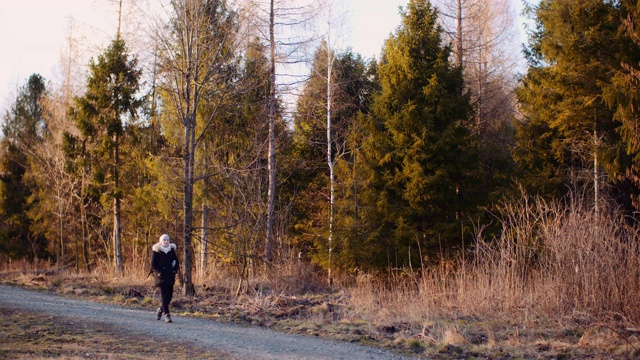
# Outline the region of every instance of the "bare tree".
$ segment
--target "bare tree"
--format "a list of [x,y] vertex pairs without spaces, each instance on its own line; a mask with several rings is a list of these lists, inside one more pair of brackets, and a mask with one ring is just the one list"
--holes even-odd
[[[268,134],[268,180],[265,249],[264,257],[266,262],[271,263],[273,259],[273,247],[275,242],[274,229],[275,224],[276,168],[276,126],[279,114],[287,110],[287,102],[293,105],[294,90],[304,76],[299,73],[297,65],[306,63],[308,54],[307,47],[313,44],[314,38],[309,31],[318,10],[318,2],[314,0],[301,1],[289,0],[245,0],[244,6],[251,29],[269,46],[270,78],[270,85],[267,120],[269,129]],[[281,108],[277,105],[285,101],[285,106]]]
[[272,248],[274,240],[273,232],[275,208],[276,173],[275,150],[276,145],[275,140],[276,91],[276,50],[275,27],[275,0],[270,0],[269,21],[269,39],[270,81],[268,107],[268,185],[267,226],[265,248],[265,260],[270,264],[272,260]]
[[326,46],[327,60],[327,71],[326,75],[327,87],[326,91],[327,95],[326,113],[327,117],[326,127],[327,149],[327,163],[329,170],[329,210],[328,253],[328,283],[331,287],[333,283],[332,272],[332,262],[334,223],[335,183],[335,168],[336,160],[332,151],[333,144],[332,135],[332,107],[333,89],[332,85],[333,67],[335,58],[334,53],[338,37],[332,38],[332,30],[342,24],[343,17],[340,13],[334,0],[326,0],[323,7],[326,12],[326,40],[322,44]]
[[[44,104],[48,127],[49,135],[39,147],[31,149],[33,158],[38,166],[38,171],[33,174],[34,178],[43,186],[39,188],[45,190],[38,194],[37,211],[41,215],[49,213],[54,214],[58,224],[46,221],[38,223],[34,230],[47,235],[58,233],[57,245],[52,247],[58,249],[58,264],[64,263],[65,247],[71,247],[69,241],[73,241],[73,251],[75,262],[75,269],[78,274],[80,270],[80,250],[77,234],[71,231],[66,231],[68,227],[72,227],[78,222],[73,209],[74,191],[79,185],[79,180],[68,173],[65,168],[66,164],[61,142],[63,132],[74,126],[66,116],[68,104],[65,100],[68,89],[62,89],[61,95],[62,100],[55,94],[45,99]],[[85,256],[83,260],[85,266],[88,261]],[[44,218],[44,216],[36,216],[36,218]],[[80,221],[84,220],[81,216]]]
[[215,117],[217,107],[213,106],[210,113],[201,115],[198,113],[204,92],[217,94],[217,100],[220,105],[234,80],[229,74],[229,68],[235,57],[234,51],[239,37],[235,14],[228,10],[225,0],[171,0],[170,21],[168,26],[158,28],[157,34],[160,51],[158,60],[162,78],[159,85],[165,95],[167,104],[184,129],[182,148],[183,158],[183,239],[184,293],[189,296],[195,294],[192,279],[193,255],[192,241],[193,231],[193,206],[194,184],[197,179],[195,172],[195,160],[196,148]]
[[466,83],[472,93],[472,100],[476,107],[476,130],[480,135],[486,127],[491,125],[488,121],[510,117],[513,110],[513,99],[511,91],[514,85],[520,49],[516,42],[515,11],[512,6],[512,0],[460,0],[452,1],[437,0],[441,23],[454,47],[454,59],[463,69]]

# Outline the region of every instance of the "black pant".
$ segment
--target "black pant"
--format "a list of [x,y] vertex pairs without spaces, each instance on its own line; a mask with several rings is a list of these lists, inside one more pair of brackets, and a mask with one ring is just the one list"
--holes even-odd
[[162,303],[161,307],[164,314],[170,314],[169,309],[169,305],[172,299],[173,294],[173,290],[174,284],[172,283],[166,282],[159,285],[161,295]]

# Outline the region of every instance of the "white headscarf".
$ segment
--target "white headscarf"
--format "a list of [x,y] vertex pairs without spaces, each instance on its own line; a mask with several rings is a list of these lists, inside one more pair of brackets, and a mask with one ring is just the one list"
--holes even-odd
[[153,250],[156,251],[161,251],[165,253],[167,253],[176,248],[175,244],[171,243],[167,246],[166,247],[162,245],[163,241],[166,240],[170,241],[170,238],[168,234],[164,234],[160,236],[159,241],[158,243],[154,245]]

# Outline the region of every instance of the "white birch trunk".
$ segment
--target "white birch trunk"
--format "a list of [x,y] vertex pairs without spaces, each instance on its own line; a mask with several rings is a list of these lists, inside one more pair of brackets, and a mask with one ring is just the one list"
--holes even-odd
[[331,139],[331,97],[332,93],[331,88],[331,79],[333,58],[330,43],[330,36],[329,34],[327,44],[327,122],[327,160],[329,169],[330,197],[328,247],[328,283],[331,287],[333,283],[332,278],[332,266],[333,234],[334,210],[334,165],[332,157]]

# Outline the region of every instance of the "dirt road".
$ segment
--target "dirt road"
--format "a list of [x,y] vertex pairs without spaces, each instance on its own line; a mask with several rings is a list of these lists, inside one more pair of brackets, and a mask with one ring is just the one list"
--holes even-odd
[[54,294],[38,292],[10,286],[0,285],[0,304],[4,307],[50,314],[92,324],[106,324],[122,330],[122,335],[133,334],[169,339],[183,343],[225,352],[237,359],[408,359],[403,355],[376,348],[318,338],[279,333],[265,328],[251,327],[223,323],[191,317],[173,316],[173,323],[169,324],[156,320],[153,312],[90,302],[58,296]]

